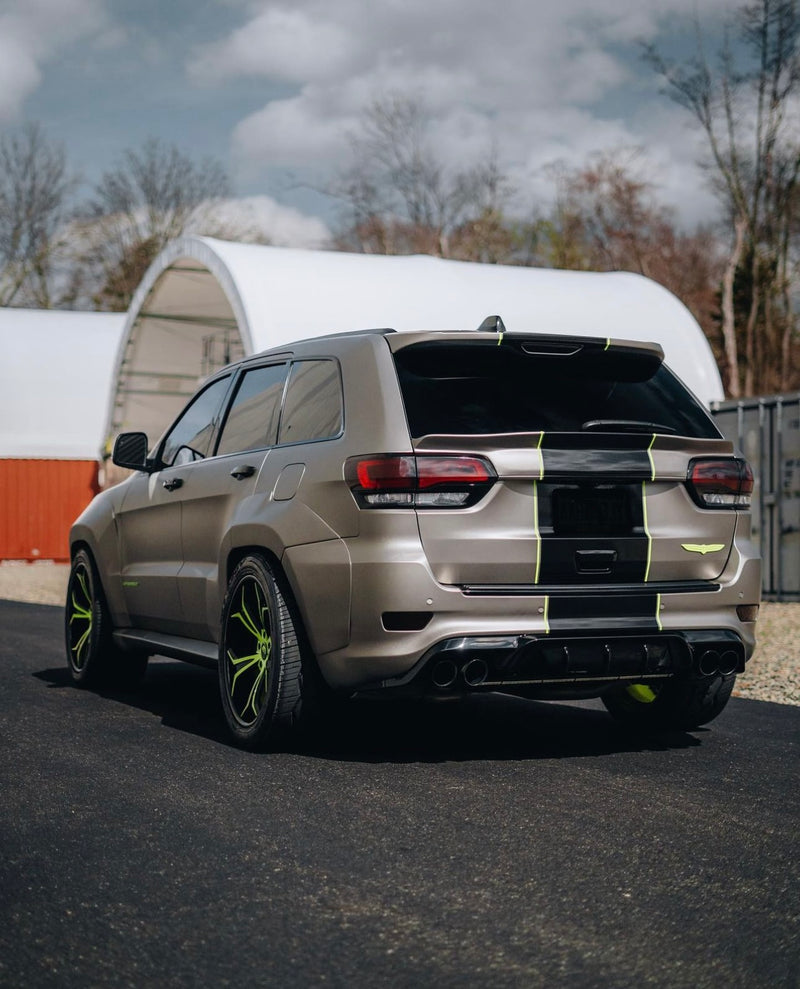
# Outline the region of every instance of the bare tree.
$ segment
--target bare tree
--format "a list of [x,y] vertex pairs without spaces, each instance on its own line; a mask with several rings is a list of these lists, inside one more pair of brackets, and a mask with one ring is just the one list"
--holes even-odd
[[0,137],[0,306],[27,305],[49,308],[52,303],[54,270],[60,253],[65,245],[65,227],[70,196],[76,186],[76,180],[69,172],[63,147],[49,141],[38,124],[30,123],[17,132]]
[[397,93],[374,100],[364,109],[358,130],[351,137],[352,164],[340,175],[330,192],[346,204],[344,228],[337,240],[337,246],[372,253],[395,254],[421,252],[447,257],[464,257],[495,261],[508,257],[514,240],[504,227],[502,209],[511,189],[493,156],[464,169],[449,169],[434,151],[429,138],[433,120],[423,101]]
[[727,386],[732,397],[787,386],[792,374],[790,356],[795,335],[796,318],[790,294],[792,238],[796,223],[798,177],[800,173],[800,128],[796,113],[800,87],[800,9],[797,0],[758,0],[740,7],[735,25],[738,48],[726,40],[713,71],[706,56],[699,24],[697,54],[687,63],[669,61],[651,46],[645,52],[652,66],[664,76],[670,96],[693,115],[705,134],[714,183],[730,222],[731,244],[722,287],[722,329],[729,372]]
[[557,193],[551,214],[536,224],[536,263],[554,267],[587,270],[619,270],[640,273],[662,284],[680,298],[699,322],[718,353],[723,349],[719,344],[717,288],[722,274],[722,260],[719,246],[709,230],[701,228],[687,234],[678,229],[673,211],[657,200],[653,186],[637,174],[638,152],[593,155],[582,167],[572,170],[560,166],[554,169]]
[[148,139],[140,149],[130,149],[124,152],[118,165],[103,174],[77,225],[76,235],[82,242],[81,254],[88,274],[95,284],[94,303],[99,308],[126,309],[148,265],[169,241],[181,235],[191,226],[196,232],[219,233],[218,221],[212,217],[212,207],[229,193],[229,183],[223,167],[211,158],[197,163],[174,146],[164,144],[156,139]]

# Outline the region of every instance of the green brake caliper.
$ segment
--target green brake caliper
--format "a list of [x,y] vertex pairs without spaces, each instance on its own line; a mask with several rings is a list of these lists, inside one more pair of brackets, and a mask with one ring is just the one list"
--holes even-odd
[[630,697],[640,703],[651,703],[656,699],[656,695],[652,688],[645,684],[634,684],[627,687],[627,692]]
[[86,628],[75,641],[76,632],[72,632],[72,639],[71,650],[74,655],[74,661],[77,669],[81,669],[85,661],[85,657],[82,653],[88,642],[92,631],[93,618],[90,595],[87,589],[85,572],[76,571],[75,577],[83,593],[85,604],[79,603],[76,598],[75,584],[73,584],[71,597],[72,611],[70,618],[70,628],[76,620],[87,622]]
[[252,681],[245,703],[238,715],[243,722],[250,709],[255,720],[259,713],[256,704],[260,691],[266,687],[271,649],[271,637],[268,632],[267,616],[269,612],[267,604],[259,600],[260,588],[255,584],[256,591],[257,621],[252,618],[247,608],[245,597],[246,583],[242,587],[240,610],[230,615],[230,620],[238,620],[252,637],[255,652],[238,657],[229,649],[226,654],[235,672],[230,684],[230,696],[233,705],[237,680],[244,674],[251,670]]

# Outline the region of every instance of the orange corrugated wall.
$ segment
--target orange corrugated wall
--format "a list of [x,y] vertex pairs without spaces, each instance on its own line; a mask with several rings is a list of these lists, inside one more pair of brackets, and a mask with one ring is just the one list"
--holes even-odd
[[71,524],[98,491],[98,463],[94,461],[19,459],[0,459],[0,559],[25,560],[49,559],[63,561],[69,558],[68,535]]

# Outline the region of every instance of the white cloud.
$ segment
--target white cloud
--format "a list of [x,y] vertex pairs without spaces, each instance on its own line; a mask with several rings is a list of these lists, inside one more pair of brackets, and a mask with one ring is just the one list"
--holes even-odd
[[341,110],[333,118],[324,113],[324,100],[318,98],[313,90],[289,99],[272,101],[262,109],[242,120],[234,130],[233,140],[235,156],[242,162],[254,161],[274,166],[304,165],[325,159],[338,158],[344,150],[346,143],[345,130],[356,121]]
[[672,206],[685,227],[690,228],[700,222],[705,222],[716,213],[714,196],[708,180],[709,176],[698,167],[698,163],[707,157],[707,145],[697,128],[692,126],[688,114],[675,104],[643,102],[630,123],[639,138],[639,142],[647,151],[648,170],[642,177],[653,185],[660,200]]
[[25,99],[34,91],[41,81],[41,66],[54,56],[59,49],[83,37],[101,35],[108,29],[108,20],[103,0],[6,0],[0,14],[0,121],[10,121],[19,116]]
[[[639,92],[648,69],[638,69],[630,54],[637,39],[654,40],[677,29],[695,15],[698,0],[654,0],[632,5],[626,0],[501,0],[489,5],[483,0],[292,0],[248,0],[244,23],[228,36],[196,50],[187,66],[193,81],[219,82],[238,76],[256,76],[282,85],[280,94],[240,121],[233,131],[233,155],[241,174],[255,175],[274,168],[313,169],[327,175],[346,159],[349,134],[367,102],[395,90],[422,97],[434,115],[433,141],[444,160],[456,166],[494,148],[502,166],[529,189],[543,184],[542,167],[557,158],[577,166],[593,151],[649,144],[669,187],[677,192],[694,166],[694,158],[659,135],[662,117],[673,141],[676,113],[667,100]],[[703,0],[702,19],[716,19],[733,11],[736,0]],[[636,118],[633,109],[638,98],[651,100],[647,118]],[[612,96],[621,107],[613,117],[598,108]]]
[[2,20],[0,20],[0,121],[13,120],[19,113],[24,98],[39,85],[41,77],[36,61],[32,54],[17,46],[14,39],[4,34]]
[[266,195],[228,199],[216,205],[205,218],[220,225],[222,233],[228,232],[237,239],[256,240],[265,240],[276,246],[314,248],[324,247],[332,235],[325,223],[317,217],[309,216],[293,208],[282,205]]
[[302,82],[332,76],[346,68],[356,40],[344,26],[296,9],[270,6],[260,12],[244,26],[234,31],[227,39],[200,48],[189,63],[190,74],[198,82],[214,82],[234,76],[245,75],[264,76],[275,79]]

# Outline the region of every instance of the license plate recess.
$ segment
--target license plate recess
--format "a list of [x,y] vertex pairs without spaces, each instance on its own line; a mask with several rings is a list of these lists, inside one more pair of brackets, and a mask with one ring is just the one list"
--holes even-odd
[[609,536],[629,534],[633,527],[633,514],[629,489],[623,486],[557,487],[552,493],[552,513],[554,533],[558,536]]

